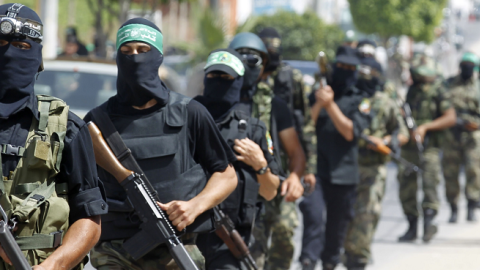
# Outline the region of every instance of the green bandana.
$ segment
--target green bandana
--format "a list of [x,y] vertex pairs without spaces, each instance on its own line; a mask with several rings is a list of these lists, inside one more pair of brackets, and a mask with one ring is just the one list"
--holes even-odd
[[137,41],[146,43],[158,49],[161,54],[163,54],[163,37],[162,33],[155,29],[149,26],[141,24],[131,24],[123,27],[118,31],[116,44],[118,50],[122,44],[133,41]]
[[221,64],[226,65],[232,68],[239,76],[243,76],[245,71],[244,65],[243,64],[240,59],[239,59],[234,55],[228,52],[224,51],[219,51],[209,55],[206,66],[205,65],[204,70],[213,65]]

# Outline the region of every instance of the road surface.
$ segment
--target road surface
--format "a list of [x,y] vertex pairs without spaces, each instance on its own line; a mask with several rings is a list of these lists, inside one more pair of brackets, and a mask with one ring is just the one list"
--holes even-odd
[[[450,212],[449,206],[445,200],[443,183],[439,188],[439,193],[442,201],[440,210],[436,220],[439,227],[439,234],[427,245],[418,240],[414,243],[398,243],[396,238],[407,230],[407,223],[403,215],[398,197],[398,184],[396,177],[397,170],[395,164],[389,164],[388,169],[386,195],[383,202],[382,216],[377,231],[372,248],[373,256],[373,263],[366,269],[373,270],[480,270],[480,223],[466,223],[466,200],[462,196],[459,208],[459,222],[454,225],[447,223]],[[301,231],[301,225],[297,230],[295,236],[296,247],[300,247]],[[291,270],[301,269],[296,261]],[[465,180],[462,173],[461,181],[463,186]],[[297,248],[295,253],[297,258],[300,251]],[[419,226],[420,238],[422,233],[422,227]],[[346,270],[341,265],[337,270]],[[476,216],[480,216],[479,209]],[[419,192],[418,197],[423,198]],[[318,264],[317,269],[322,269]]]

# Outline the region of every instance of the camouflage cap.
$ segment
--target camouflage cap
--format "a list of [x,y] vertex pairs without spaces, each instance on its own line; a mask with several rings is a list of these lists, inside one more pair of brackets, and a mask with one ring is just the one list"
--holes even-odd
[[433,77],[441,75],[442,73],[440,66],[438,65],[434,59],[424,54],[416,54],[413,58],[411,64],[411,68],[410,68],[412,75],[429,78],[427,77]]

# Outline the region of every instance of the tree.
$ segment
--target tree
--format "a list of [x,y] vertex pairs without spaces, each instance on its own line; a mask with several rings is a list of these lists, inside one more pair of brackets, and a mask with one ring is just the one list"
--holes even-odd
[[279,11],[271,15],[263,15],[256,18],[253,28],[251,32],[258,33],[265,27],[274,27],[279,33],[282,38],[283,54],[283,59],[296,60],[309,60],[311,61],[315,59],[319,51],[325,51],[329,59],[334,59],[337,46],[341,44],[344,35],[342,30],[338,26],[326,24],[312,12],[307,12],[302,15],[287,11]]
[[447,0],[349,0],[351,12],[355,26],[361,31],[367,34],[377,34],[386,40],[390,37],[394,36],[405,35],[410,36],[417,41],[431,42],[434,38],[434,28],[438,26],[442,18],[442,12],[447,3]]
[[139,7],[142,11],[142,15],[147,15],[148,11],[152,13],[156,11],[159,5],[166,4],[175,1],[180,3],[183,2],[195,2],[198,0],[119,0],[87,0],[87,2],[91,12],[94,16],[94,22],[96,42],[97,47],[96,50],[98,55],[102,57],[106,56],[106,42],[111,34],[117,32],[113,29],[127,20],[128,13],[131,7]]

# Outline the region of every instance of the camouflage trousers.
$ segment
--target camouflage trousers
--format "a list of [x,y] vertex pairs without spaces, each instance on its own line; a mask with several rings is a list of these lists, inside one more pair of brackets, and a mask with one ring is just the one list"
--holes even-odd
[[[164,245],[159,246],[138,260],[135,260],[122,248],[123,240],[101,241],[90,251],[91,264],[95,269],[104,270],[180,270],[170,254],[167,247]],[[194,234],[188,234],[181,239],[186,243],[185,248],[199,269],[204,269],[205,260],[200,251],[194,243],[189,244],[189,243],[183,239],[191,237]]]
[[468,200],[479,201],[480,197],[480,132],[475,132],[472,134],[464,134],[467,135],[474,135],[472,136],[462,136],[462,143],[453,142],[445,145],[443,149],[443,158],[442,163],[444,179],[445,179],[446,195],[448,202],[452,204],[457,204],[460,196],[460,187],[459,178],[460,166],[464,164],[465,168],[466,180],[465,193]]
[[[35,251],[33,250],[29,250],[28,253],[27,260],[31,266],[42,264],[41,263],[44,261],[48,258],[46,253],[40,250]],[[15,270],[15,267],[12,265],[8,265],[4,260],[0,258],[0,270]],[[87,264],[89,260],[87,256],[82,260],[82,262],[73,268],[71,269],[74,270],[83,270],[85,265]],[[37,254],[38,255],[33,255],[33,254]],[[25,250],[24,253],[25,255]]]
[[[424,152],[424,157],[423,172],[421,175],[423,196],[422,208],[438,210],[439,206],[439,200],[437,192],[437,187],[440,182],[440,162],[439,149],[435,147],[427,147]],[[399,185],[399,195],[403,210],[406,215],[419,216],[417,195],[418,187],[418,182],[417,175],[414,171],[407,175],[405,173],[405,168],[400,164],[398,173]],[[402,151],[402,157],[415,164],[420,164],[418,153],[415,149],[405,148]]]
[[[256,262],[259,269],[267,269],[278,270],[289,269],[294,256],[294,243],[293,238],[294,230],[298,225],[298,219],[295,202],[286,202],[282,196],[278,195],[273,200],[265,203],[265,214],[260,217],[256,222],[253,230],[254,242],[251,248],[252,255]],[[271,246],[268,248],[268,242],[271,237]]]
[[357,195],[354,207],[355,214],[353,219],[349,225],[344,246],[347,263],[358,264],[367,264],[370,258],[371,254],[370,248],[381,213],[381,203],[385,193],[385,186],[387,170],[385,164],[380,165],[366,166],[359,166],[360,181],[357,187]]

